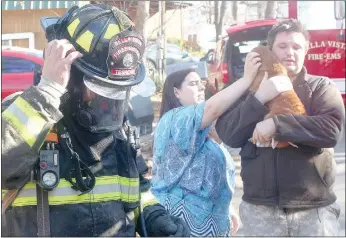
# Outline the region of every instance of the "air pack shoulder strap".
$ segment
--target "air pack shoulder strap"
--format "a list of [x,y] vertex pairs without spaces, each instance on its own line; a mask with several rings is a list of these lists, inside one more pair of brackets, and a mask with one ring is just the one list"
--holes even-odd
[[[44,189],[39,185],[41,184],[36,184],[37,200],[37,224],[38,236],[41,237],[49,237],[51,236],[50,229],[50,223],[49,208],[48,191]],[[53,145],[58,143],[58,138],[55,127],[53,127],[49,134],[47,136],[45,140],[45,141],[49,146],[49,144]]]
[[49,237],[50,235],[50,225],[49,206],[48,195],[48,191],[42,189],[37,183],[36,187],[37,195],[37,222],[38,236],[41,237]]
[[[26,181],[20,188],[7,191],[2,200],[2,214],[6,213],[5,212],[8,208],[13,202],[17,196],[19,192],[26,183]],[[56,133],[54,133],[50,132],[47,136],[45,141],[57,143],[58,142],[58,138]]]
[[[49,212],[48,191],[43,190],[37,183],[36,187],[37,193],[37,216],[38,236],[45,237],[50,236],[50,227]],[[20,191],[25,185],[28,182],[26,181],[20,188],[7,191],[2,200],[2,216],[4,216],[8,208],[14,201]],[[55,128],[52,128],[51,132],[46,137],[45,141],[51,143],[58,143],[58,137]],[[3,217],[3,222],[6,219]]]

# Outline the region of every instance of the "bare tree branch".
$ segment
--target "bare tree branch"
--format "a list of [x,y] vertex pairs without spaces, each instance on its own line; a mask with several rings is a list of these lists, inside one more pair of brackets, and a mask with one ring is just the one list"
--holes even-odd
[[119,9],[122,11],[127,12],[130,7],[131,7],[133,3],[137,3],[137,1],[132,0],[129,0],[125,1],[112,1],[114,2],[112,3],[119,2]]
[[213,16],[212,9],[212,1],[208,1],[207,9],[208,11],[208,23],[211,24],[212,22],[212,14]]
[[138,4],[136,11],[136,19],[135,24],[136,28],[140,33],[145,41],[146,43],[147,38],[146,25],[148,18],[149,20],[149,15],[150,1],[139,1]]
[[219,22],[222,26],[224,17],[227,7],[227,1],[222,1],[221,4],[221,9],[219,10],[221,10]]
[[232,1],[232,15],[233,21],[237,22],[238,18],[238,1]]
[[264,17],[265,10],[266,4],[268,2],[262,1],[258,1],[257,4],[257,13],[258,19],[263,19]]
[[277,15],[278,3],[277,1],[267,1],[267,4],[265,12],[265,19],[272,18],[276,18]]
[[227,1],[221,1],[221,7],[219,4],[220,1],[215,1],[214,4],[214,14],[215,20],[214,25],[215,23],[216,37],[216,41],[218,41],[220,36],[222,32],[223,20],[227,7]]
[[219,1],[217,0],[214,2],[214,24],[218,24],[219,22]]

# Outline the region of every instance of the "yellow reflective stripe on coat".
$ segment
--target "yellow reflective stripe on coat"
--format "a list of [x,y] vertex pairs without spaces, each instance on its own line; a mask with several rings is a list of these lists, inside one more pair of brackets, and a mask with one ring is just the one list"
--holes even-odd
[[32,147],[36,141],[37,137],[41,132],[47,121],[27,102],[23,98],[19,97],[1,114],[13,127],[29,146]]
[[[96,184],[93,190],[87,194],[79,195],[82,192],[71,189],[71,184],[67,181],[63,179],[59,183],[58,187],[48,193],[49,205],[79,204],[77,203],[92,203],[110,201],[115,201],[119,200],[130,203],[139,201],[139,178],[127,178],[119,176],[104,176],[96,178]],[[37,202],[36,197],[36,184],[29,182],[22,189],[13,203],[12,206],[21,206],[36,205]]]

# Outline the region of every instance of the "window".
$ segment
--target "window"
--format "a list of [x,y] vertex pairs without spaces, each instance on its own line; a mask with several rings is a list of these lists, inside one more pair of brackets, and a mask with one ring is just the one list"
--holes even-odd
[[29,43],[29,48],[31,49],[35,49],[35,42],[34,33],[32,32],[26,32],[22,33],[14,33],[2,34],[2,43],[4,43],[4,41],[9,41],[12,47],[12,40],[27,39],[28,39]]
[[236,79],[243,77],[244,71],[244,67],[247,54],[253,50],[256,47],[264,43],[261,41],[254,40],[252,41],[244,41],[233,43],[231,47],[232,47],[231,59],[232,63],[232,67],[233,77]]
[[246,54],[253,50],[255,47],[259,46],[261,42],[259,41],[245,41],[241,42],[238,42],[233,44],[233,47],[238,48],[237,51],[241,54],[246,53]]
[[24,59],[13,57],[9,57],[6,56],[2,57],[2,72],[5,73],[18,73],[33,72],[35,68],[36,64],[34,62]]
[[12,40],[2,40],[2,46],[12,46]]

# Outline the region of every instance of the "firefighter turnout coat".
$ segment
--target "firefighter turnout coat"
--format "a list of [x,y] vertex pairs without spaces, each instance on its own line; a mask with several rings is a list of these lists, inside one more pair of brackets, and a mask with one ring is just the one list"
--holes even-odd
[[[140,196],[139,183],[139,177],[136,165],[135,156],[125,156],[126,140],[117,138],[113,142],[114,146],[103,154],[101,159],[93,170],[96,180],[96,186],[89,192],[84,194],[71,188],[71,183],[65,179],[70,169],[71,159],[63,149],[57,145],[59,151],[60,181],[56,188],[48,193],[50,225],[51,236],[82,236],[86,237],[95,236],[135,236],[135,229]],[[3,217],[2,236],[38,236],[36,185],[30,177],[33,168],[37,162],[40,149],[53,126],[58,123],[63,116],[59,109],[60,99],[42,88],[32,86],[24,92],[11,95],[2,104],[2,157],[1,161],[2,171],[2,188],[3,196],[9,190],[22,188],[13,202],[6,211]],[[156,202],[150,194],[143,207]]]

